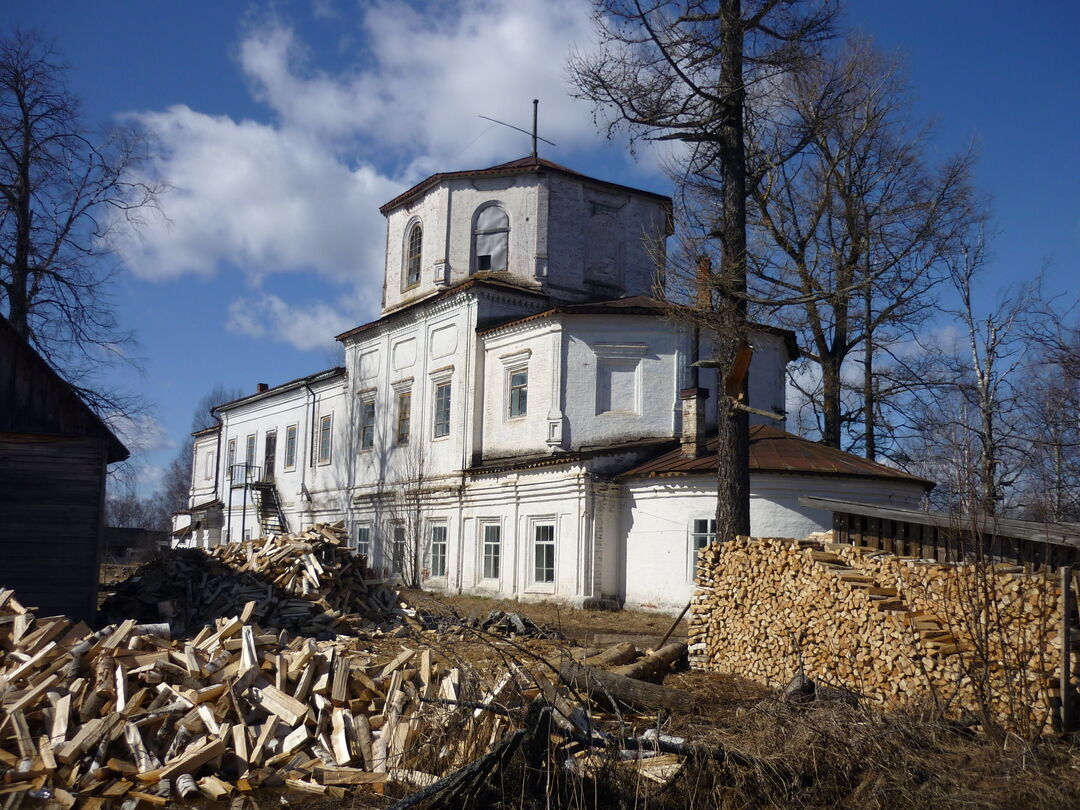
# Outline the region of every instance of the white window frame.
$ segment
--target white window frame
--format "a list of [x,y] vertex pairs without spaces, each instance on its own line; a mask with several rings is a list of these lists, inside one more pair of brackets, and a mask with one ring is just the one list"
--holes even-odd
[[[528,590],[541,593],[555,593],[557,589],[558,577],[558,524],[556,516],[531,517],[528,524],[529,536],[529,548],[527,560],[528,570]],[[540,528],[550,528],[551,536],[550,541],[543,541],[543,545],[551,547],[551,579],[537,579],[537,555],[538,547],[541,543],[538,538]]]
[[[508,368],[506,374],[506,421],[526,419],[528,412],[528,366],[524,365]],[[520,390],[524,392],[525,406],[520,412],[515,413],[514,390]],[[515,387],[513,383],[514,375],[525,374],[525,384]]]
[[[317,446],[317,461],[318,465],[322,466],[330,464],[332,460],[333,432],[333,413],[320,415],[318,424],[319,426]],[[323,437],[324,435],[324,425],[328,425],[328,430],[325,431],[327,438],[324,449]]]
[[[366,452],[374,449],[375,430],[377,415],[376,397],[374,391],[360,392],[359,416],[358,420],[359,452]],[[370,407],[371,411],[371,417],[368,421],[365,416],[365,410]]]
[[[423,244],[424,230],[421,220],[415,218],[410,221],[405,230],[403,249],[402,278],[402,291],[410,290],[420,285],[422,280],[423,264]],[[410,273],[413,255],[412,250],[412,235],[418,227],[420,231],[420,243],[418,252],[415,254],[417,267],[416,280],[410,280]]]
[[[478,527],[480,535],[478,546],[479,547],[478,578],[481,582],[495,583],[501,580],[503,562],[502,521],[494,520],[480,522]],[[488,563],[489,559],[488,551],[489,545],[494,547],[497,551],[494,557],[496,564],[496,570],[494,575],[489,575]],[[494,529],[497,535],[494,543],[489,543],[488,536],[488,529]]]
[[[370,523],[364,522],[359,522],[354,525],[352,533],[349,538],[349,549],[355,555],[365,557],[369,568],[373,566],[371,536],[371,527]],[[365,539],[361,548],[360,535],[361,531],[365,533]]]
[[236,462],[236,456],[237,442],[236,438],[230,438],[227,443],[227,454],[226,479],[231,482],[233,473],[233,468]]
[[250,433],[245,438],[245,463],[249,469],[253,465],[256,457],[257,445],[257,433]]
[[[448,438],[452,434],[453,414],[453,366],[444,369],[440,369],[431,373],[430,378],[432,387],[431,391],[432,417],[431,421],[432,439],[436,441]],[[447,406],[446,425],[445,433],[439,434],[438,429],[439,422],[438,403],[438,397],[440,389],[447,386],[449,391]]]
[[[396,415],[394,433],[394,443],[397,445],[407,445],[411,437],[412,427],[412,391],[410,387],[396,391],[396,406],[397,410]],[[402,406],[403,398],[408,404],[408,408],[405,420],[407,428],[403,439],[401,431],[403,411]]]
[[[690,519],[688,527],[688,580],[693,582],[696,572],[697,556],[699,551],[712,543],[716,538],[716,522],[715,517],[695,517]],[[702,527],[706,531],[701,531]]]
[[[283,465],[283,470],[296,470],[296,465],[298,442],[298,424],[294,424],[286,426]],[[291,464],[290,461],[290,442],[291,444]]]
[[[449,566],[449,533],[447,521],[431,522],[428,527],[428,534],[427,552],[429,579],[438,580],[445,580],[448,574]],[[436,557],[436,532],[441,532],[441,539],[438,545],[441,545],[442,569],[440,573],[436,573],[435,565]]]

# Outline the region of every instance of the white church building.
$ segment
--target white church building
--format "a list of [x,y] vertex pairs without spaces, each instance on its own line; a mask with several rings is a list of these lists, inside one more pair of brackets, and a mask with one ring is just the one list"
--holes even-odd
[[[712,538],[717,458],[707,436],[714,417],[715,371],[701,368],[694,386],[692,330],[668,319],[650,295],[664,276],[656,261],[670,230],[670,198],[584,176],[547,160],[530,157],[487,169],[435,174],[384,205],[387,231],[381,317],[336,336],[344,348],[344,365],[269,388],[217,408],[220,425],[195,434],[191,505],[174,519],[178,544],[198,546],[343,520],[355,549],[380,568],[429,589],[515,598],[679,610],[691,594],[695,550]],[[751,523],[756,536],[799,536],[831,527],[831,513],[799,506],[799,496],[814,495],[905,506],[917,506],[930,482],[790,434],[751,416]],[[798,356],[792,333],[762,325],[751,334],[750,406],[784,412],[786,363]]]

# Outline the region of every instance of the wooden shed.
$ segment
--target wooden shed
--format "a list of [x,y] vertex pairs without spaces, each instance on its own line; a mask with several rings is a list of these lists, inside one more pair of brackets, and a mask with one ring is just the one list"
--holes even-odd
[[39,615],[62,614],[89,621],[95,615],[99,559],[102,545],[105,489],[107,465],[128,458],[127,449],[66,381],[0,315],[0,588],[14,588],[23,604],[37,607]]

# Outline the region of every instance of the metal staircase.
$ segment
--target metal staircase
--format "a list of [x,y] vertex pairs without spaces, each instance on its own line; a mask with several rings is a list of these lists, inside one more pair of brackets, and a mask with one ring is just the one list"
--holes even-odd
[[253,481],[250,485],[263,536],[268,537],[279,534],[283,534],[289,531],[287,519],[284,515],[274,482],[263,480]]

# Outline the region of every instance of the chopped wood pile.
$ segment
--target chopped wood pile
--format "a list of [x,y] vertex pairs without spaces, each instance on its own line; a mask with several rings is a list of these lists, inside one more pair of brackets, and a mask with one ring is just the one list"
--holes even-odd
[[250,621],[259,606],[250,601],[237,616],[218,619],[187,642],[173,639],[166,624],[140,624],[132,618],[94,632],[63,617],[35,618],[8,590],[0,593],[0,795],[31,792],[67,808],[131,799],[159,806],[172,797],[217,799],[272,786],[341,798],[346,786],[369,785],[377,789],[388,780],[421,786],[483,754],[512,724],[504,715],[472,709],[481,700],[513,705],[515,677],[510,671],[492,672],[488,683],[436,658],[430,649],[400,646],[392,659],[364,650],[360,639],[342,636],[330,642],[268,630]]
[[1060,659],[1061,594],[1051,574],[1028,574],[1016,566],[979,566],[899,557],[883,551],[820,541],[741,537],[726,543],[715,543],[700,552],[688,634],[691,666],[699,669],[732,673],[779,687],[799,672],[895,707],[932,696],[959,712],[978,712],[981,705],[1039,729],[1049,720]]
[[541,626],[521,614],[493,609],[483,620],[475,620],[475,627],[484,632],[514,638],[562,639],[562,634],[556,629]]
[[345,548],[347,535],[341,525],[320,524],[300,533],[226,544],[205,552],[197,549],[177,549],[140,567],[132,576],[117,585],[115,593],[107,598],[100,609],[101,620],[108,623],[132,619],[142,622],[168,622],[174,634],[186,633],[214,619],[238,614],[248,601],[257,603],[251,618],[265,628],[283,628],[320,638],[331,638],[337,634],[392,627],[397,623],[391,614],[398,604],[397,592],[366,567],[366,561]]

